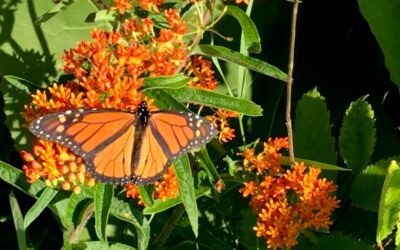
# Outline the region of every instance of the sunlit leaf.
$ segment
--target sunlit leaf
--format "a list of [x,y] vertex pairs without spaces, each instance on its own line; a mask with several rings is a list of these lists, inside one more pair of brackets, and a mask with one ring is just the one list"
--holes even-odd
[[178,181],[180,194],[183,204],[188,215],[189,220],[192,227],[193,232],[197,238],[198,234],[198,217],[199,215],[197,205],[193,179],[190,163],[187,155],[185,155],[174,161],[174,167],[176,176]]
[[103,241],[107,241],[105,231],[107,223],[113,196],[113,186],[109,184],[99,183],[98,182],[94,197],[95,211],[95,229],[97,237]]
[[50,203],[55,196],[56,196],[58,192],[59,191],[54,189],[47,187],[42,193],[38,199],[33,206],[29,209],[24,218],[24,228],[26,229],[42,212]]
[[258,59],[246,56],[238,52],[225,47],[213,45],[207,45],[201,44],[196,47],[193,54],[197,54],[204,55],[212,57],[216,57],[220,59],[225,61],[232,62],[245,67],[256,72],[284,81],[288,80],[287,79],[287,75],[278,68]]
[[392,161],[389,166],[385,180],[382,189],[380,201],[379,206],[377,231],[376,240],[380,244],[394,229],[395,225],[399,222],[400,208],[399,184],[400,182],[400,167],[396,161]]
[[19,249],[27,249],[26,235],[26,231],[24,226],[24,222],[22,214],[17,200],[12,190],[9,194],[9,201],[12,215],[16,232]]

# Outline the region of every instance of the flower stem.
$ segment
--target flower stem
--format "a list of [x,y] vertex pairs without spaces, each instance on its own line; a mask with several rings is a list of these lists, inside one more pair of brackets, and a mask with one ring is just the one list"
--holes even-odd
[[286,113],[286,124],[288,136],[289,148],[289,154],[292,167],[295,163],[295,158],[293,140],[293,134],[291,116],[291,102],[292,92],[293,76],[294,60],[295,44],[296,32],[297,16],[298,10],[299,0],[294,0],[292,15],[291,30],[290,44],[289,59],[288,67],[287,86],[287,90]]
[[177,222],[181,217],[183,214],[185,210],[183,205],[179,205],[174,211],[167,223],[165,225],[157,239],[154,242],[156,246],[155,249],[161,249],[172,232]]
[[80,224],[77,227],[71,234],[69,238],[70,243],[72,244],[76,243],[77,239],[81,232],[85,227],[89,220],[92,216],[94,212],[94,206],[92,202],[87,208],[84,214]]

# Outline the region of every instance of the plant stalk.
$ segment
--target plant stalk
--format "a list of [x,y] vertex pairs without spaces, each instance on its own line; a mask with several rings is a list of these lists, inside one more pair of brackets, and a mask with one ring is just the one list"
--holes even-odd
[[295,158],[293,140],[293,133],[291,115],[291,105],[292,89],[293,79],[294,59],[295,45],[296,33],[297,17],[299,2],[299,0],[294,0],[292,15],[291,30],[290,43],[289,58],[288,67],[287,86],[287,90],[286,113],[286,124],[288,137],[289,149],[289,153],[291,165],[294,166],[295,162]]

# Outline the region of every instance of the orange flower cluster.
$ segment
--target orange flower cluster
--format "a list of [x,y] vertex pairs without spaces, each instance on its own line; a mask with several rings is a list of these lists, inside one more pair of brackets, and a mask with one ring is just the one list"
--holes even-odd
[[235,129],[231,128],[229,123],[228,120],[230,118],[234,118],[238,117],[238,113],[227,110],[219,109],[214,113],[215,114],[205,117],[218,129],[219,133],[219,141],[222,142],[227,142],[234,139],[235,137]]
[[276,139],[269,138],[267,142],[264,143],[263,151],[255,155],[255,148],[259,142],[256,142],[253,148],[247,148],[244,152],[240,154],[244,157],[243,163],[246,170],[250,172],[256,170],[258,174],[262,174],[267,173],[271,175],[275,175],[275,174],[283,172],[283,168],[280,164],[280,161],[282,154],[279,152],[283,149],[288,149],[288,142],[287,138],[274,138]]
[[[179,193],[179,188],[177,179],[173,168],[169,167],[167,171],[163,174],[163,177],[161,181],[157,181],[154,183],[155,187],[155,189],[153,193],[153,198],[156,199],[160,199],[164,201],[165,199],[170,198],[175,198]],[[126,192],[126,196],[133,199],[137,198],[138,200],[138,204],[140,205],[144,205],[143,201],[141,197],[137,186],[133,184],[129,184],[125,185]]]
[[43,140],[39,140],[37,144],[33,148],[33,155],[25,151],[20,152],[25,164],[23,170],[28,178],[28,183],[33,183],[43,177],[47,186],[54,187],[60,187],[64,190],[71,190],[76,193],[80,193],[81,189],[80,185],[84,184],[90,187],[95,184],[95,180],[86,172],[86,168],[82,158],[77,157],[66,148],[57,144]]
[[132,9],[132,8],[135,3],[139,3],[141,7],[142,8],[147,11],[152,10],[155,12],[159,12],[158,6],[164,4],[164,0],[114,0],[114,5],[111,9],[118,9],[120,14],[124,15],[126,10],[128,9]]
[[254,213],[258,214],[257,224],[254,228],[258,237],[264,237],[268,248],[293,248],[297,243],[296,237],[306,228],[321,229],[328,229],[331,224],[330,217],[334,209],[338,207],[339,201],[331,194],[336,191],[336,186],[330,181],[318,177],[322,170],[310,167],[306,167],[304,163],[297,164],[291,169],[285,171],[282,167],[278,167],[281,156],[279,152],[282,148],[287,148],[287,138],[279,138],[274,140],[270,139],[264,146],[264,151],[255,156],[254,149],[246,150],[242,155],[245,159],[245,168],[250,171],[256,170],[258,175],[264,178],[260,181],[251,181],[244,183],[244,187],[239,190],[244,197],[251,197],[250,205]]

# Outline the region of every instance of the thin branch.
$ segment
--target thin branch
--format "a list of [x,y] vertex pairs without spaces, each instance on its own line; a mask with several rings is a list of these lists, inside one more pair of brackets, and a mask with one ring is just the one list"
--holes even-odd
[[286,124],[288,136],[289,148],[289,154],[292,167],[295,163],[295,159],[293,141],[293,134],[291,116],[291,105],[292,89],[293,79],[294,57],[295,47],[296,31],[297,17],[299,2],[299,0],[294,0],[292,15],[291,32],[290,43],[289,60],[288,67],[287,90],[286,114]]

